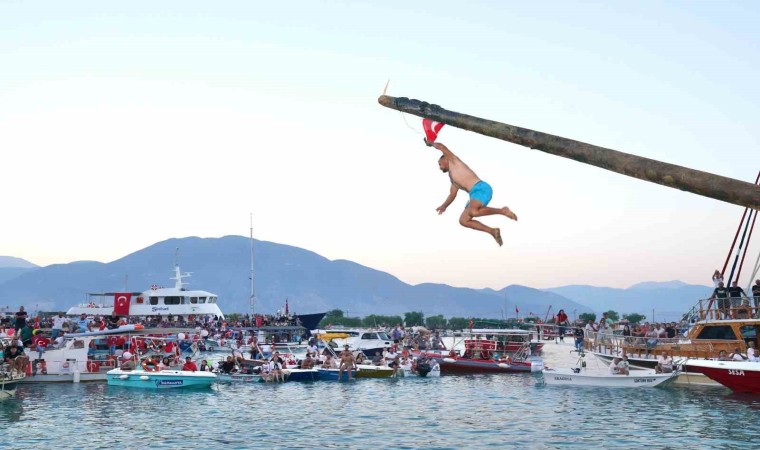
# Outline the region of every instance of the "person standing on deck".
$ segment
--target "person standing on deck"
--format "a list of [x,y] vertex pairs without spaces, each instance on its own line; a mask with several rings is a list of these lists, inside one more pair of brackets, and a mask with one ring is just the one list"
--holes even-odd
[[738,281],[734,280],[731,286],[727,289],[730,300],[730,308],[738,308],[742,303],[741,299],[747,297],[746,292],[738,285]]
[[760,279],[757,279],[751,289],[755,311],[753,316],[757,318],[759,314],[760,316],[760,311],[757,310],[760,308]]
[[499,228],[493,228],[473,219],[475,218],[490,215],[502,215],[513,220],[517,221],[517,217],[508,207],[494,208],[486,206],[491,200],[493,192],[491,186],[480,178],[462,161],[444,145],[440,143],[432,143],[426,140],[426,144],[444,153],[439,159],[439,168],[444,173],[448,173],[451,183],[449,195],[441,206],[435,209],[439,215],[443,214],[456,197],[460,189],[469,193],[470,200],[460,216],[459,223],[463,226],[490,234],[501,247],[503,242]]
[[718,318],[723,319],[728,319],[730,314],[728,295],[728,291],[725,287],[723,282],[721,280],[718,284],[709,300],[717,299],[717,307],[719,314]]

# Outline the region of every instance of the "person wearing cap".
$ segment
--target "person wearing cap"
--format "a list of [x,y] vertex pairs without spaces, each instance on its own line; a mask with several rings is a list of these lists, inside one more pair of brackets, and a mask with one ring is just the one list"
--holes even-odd
[[183,371],[190,371],[194,372],[198,370],[198,369],[197,365],[193,362],[190,356],[187,356],[184,364],[181,369]]

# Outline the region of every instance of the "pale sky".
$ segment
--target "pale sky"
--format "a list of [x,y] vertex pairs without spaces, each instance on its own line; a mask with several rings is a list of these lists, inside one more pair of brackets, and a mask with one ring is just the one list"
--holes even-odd
[[[508,205],[520,216],[517,224],[495,216],[483,220],[502,229],[505,245],[500,249],[488,235],[463,228],[456,222],[467,196],[462,192],[443,217],[434,212],[448,194],[449,178],[437,169],[438,152],[423,146],[420,119],[378,106],[377,98],[390,78],[389,95],[418,98],[450,109],[751,182],[760,170],[760,88],[760,4],[753,2],[501,2],[207,1],[0,1],[0,188],[3,192],[0,252],[42,265],[83,260],[111,261],[170,237],[248,235],[249,213],[253,213],[255,238],[307,248],[331,259],[348,259],[390,273],[409,283],[434,282],[478,288],[521,284],[539,288],[575,284],[626,287],[637,282],[674,280],[709,285],[712,271],[723,264],[743,208],[656,185],[447,126],[438,137],[495,188],[492,206]],[[760,250],[756,234],[745,273]]]

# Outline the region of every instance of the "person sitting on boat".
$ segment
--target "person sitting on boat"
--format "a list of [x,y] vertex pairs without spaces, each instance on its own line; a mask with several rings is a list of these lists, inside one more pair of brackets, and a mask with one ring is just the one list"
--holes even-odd
[[621,358],[621,360],[618,364],[618,370],[619,374],[629,375],[629,367],[630,367],[629,363],[628,356],[624,354]]
[[380,350],[377,350],[374,355],[372,359],[372,364],[376,366],[379,366],[384,365],[384,359],[382,355]]
[[194,372],[198,370],[198,369],[197,365],[193,362],[191,357],[187,356],[184,364],[181,369],[183,371],[190,371]]
[[729,360],[736,361],[743,361],[746,359],[742,354],[739,347],[736,347],[733,353],[729,355]]
[[122,362],[119,367],[121,370],[125,370],[130,371],[135,369],[136,368],[136,364],[133,358],[132,357],[133,355],[129,352],[124,352],[121,357],[122,358]]
[[305,358],[301,363],[301,368],[304,369],[310,369],[314,368],[315,362],[311,355],[308,352]]
[[657,346],[658,342],[658,333],[654,327],[651,327],[646,333],[646,357],[649,357],[651,350]]
[[210,372],[214,369],[212,367],[209,363],[208,360],[203,360],[202,362],[201,360],[201,365],[199,369],[199,371]]
[[366,357],[364,353],[360,351],[356,357],[356,364],[365,364],[366,362]]
[[282,359],[279,355],[279,352],[275,352],[268,364],[269,366],[269,372],[270,380],[272,379],[275,381],[284,381],[284,372],[283,374],[284,363]]
[[717,360],[720,361],[730,361],[732,360],[728,355],[726,351],[727,350],[720,350],[719,353]]
[[319,350],[315,340],[311,339],[313,340],[310,340],[306,350],[307,354],[311,354],[314,358],[315,357],[319,354]]
[[333,359],[331,355],[327,354],[322,364],[322,368],[325,369],[337,369],[338,367],[336,362],[335,359]]
[[611,375],[625,375],[628,373],[622,372],[621,373],[621,369],[619,365],[622,360],[621,357],[620,357],[615,356],[613,360],[608,369],[608,373]]
[[340,380],[344,371],[348,372],[347,373],[347,380],[350,381],[351,379],[352,372],[356,367],[355,358],[353,354],[349,349],[349,345],[346,345],[340,355],[340,361],[338,379]]
[[226,374],[230,374],[234,372],[235,372],[235,362],[232,356],[227,356],[226,360],[219,367],[221,372]]
[[7,348],[3,351],[3,358],[5,363],[10,367],[11,371],[15,371],[18,373],[25,373],[27,366],[29,363],[29,358],[24,353],[23,349],[15,339],[14,339]]
[[760,350],[756,349],[750,349],[752,350],[748,350],[748,355],[747,362],[756,362],[760,363]]
[[158,355],[153,355],[145,359],[141,364],[141,366],[145,371],[154,372],[160,371],[160,361]]
[[673,358],[667,354],[664,350],[658,358],[658,362],[655,368],[655,373],[673,373]]

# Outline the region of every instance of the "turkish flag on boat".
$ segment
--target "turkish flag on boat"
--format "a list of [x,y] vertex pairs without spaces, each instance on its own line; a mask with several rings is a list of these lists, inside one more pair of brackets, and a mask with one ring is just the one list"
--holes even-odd
[[288,300],[286,297],[285,310],[285,315],[288,316],[289,314],[289,309]]
[[443,123],[435,122],[430,119],[423,119],[423,128],[425,132],[427,141],[432,143],[436,140],[439,132],[444,125]]
[[515,309],[516,314],[519,314],[519,310],[516,304]]
[[130,304],[131,298],[131,293],[114,293],[114,302],[113,315],[118,316],[124,316],[129,315]]

